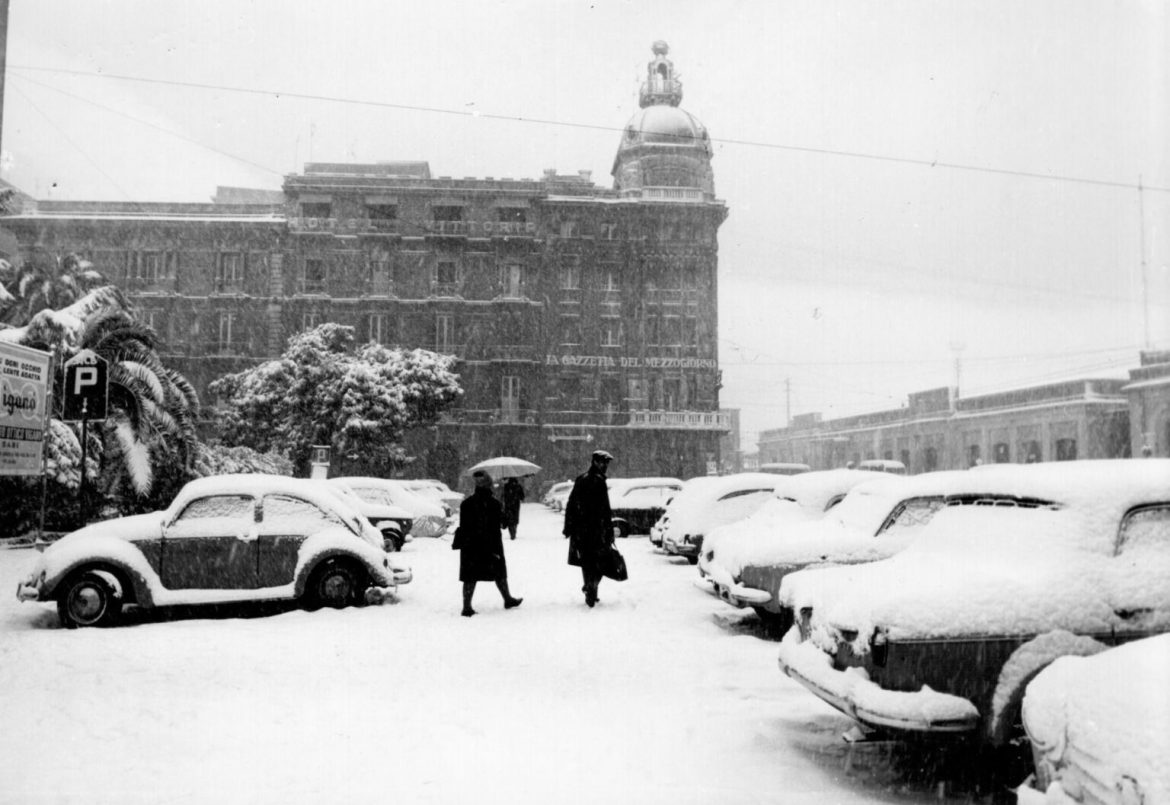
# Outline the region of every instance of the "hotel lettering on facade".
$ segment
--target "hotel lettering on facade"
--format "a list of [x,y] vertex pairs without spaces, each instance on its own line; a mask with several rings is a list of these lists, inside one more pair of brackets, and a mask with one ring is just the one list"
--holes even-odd
[[[613,189],[596,186],[587,172],[565,175],[546,170],[541,179],[435,178],[426,162],[351,164],[311,163],[285,179],[280,193],[221,188],[212,204],[186,204],[32,201],[2,223],[18,239],[21,260],[53,261],[72,251],[85,257],[126,292],[162,339],[164,357],[205,395],[209,381],[281,354],[290,335],[328,320],[355,327],[357,339],[456,354],[465,396],[437,429],[411,435],[419,464],[412,472],[453,481],[463,467],[494,454],[517,455],[543,465],[547,481],[581,472],[590,451],[603,446],[618,457],[613,474],[697,475],[718,463],[719,437],[727,431],[726,415],[719,413],[717,349],[717,234],[728,208],[714,194],[710,141],[703,125],[679,107],[682,92],[664,43],[656,43],[637,111],[624,129],[613,166]],[[334,469],[356,470],[335,456]]]

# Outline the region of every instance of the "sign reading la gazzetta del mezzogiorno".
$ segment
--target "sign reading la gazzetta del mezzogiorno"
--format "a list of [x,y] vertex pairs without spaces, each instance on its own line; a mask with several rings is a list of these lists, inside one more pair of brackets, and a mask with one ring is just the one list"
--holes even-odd
[[0,341],[0,475],[40,475],[42,468],[43,433],[48,377],[51,357],[49,353],[10,343]]
[[545,365],[552,366],[618,368],[694,369],[716,369],[716,359],[686,357],[682,358],[670,357],[639,357],[592,355],[559,355],[547,354],[545,360]]

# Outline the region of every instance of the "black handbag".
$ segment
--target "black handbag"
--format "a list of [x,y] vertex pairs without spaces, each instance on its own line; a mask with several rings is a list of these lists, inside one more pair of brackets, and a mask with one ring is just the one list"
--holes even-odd
[[628,575],[626,563],[623,556],[617,548],[610,544],[605,550],[602,556],[601,569],[604,576],[616,581],[624,581],[628,579]]

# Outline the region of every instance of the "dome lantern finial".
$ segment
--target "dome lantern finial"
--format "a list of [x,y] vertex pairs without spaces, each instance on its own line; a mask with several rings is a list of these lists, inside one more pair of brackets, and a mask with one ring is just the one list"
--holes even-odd
[[640,106],[643,108],[654,105],[663,105],[678,106],[682,98],[682,84],[675,76],[673,64],[667,57],[669,46],[664,40],[657,40],[652,45],[652,51],[655,55],[654,59],[648,63],[646,82],[642,85],[640,93]]

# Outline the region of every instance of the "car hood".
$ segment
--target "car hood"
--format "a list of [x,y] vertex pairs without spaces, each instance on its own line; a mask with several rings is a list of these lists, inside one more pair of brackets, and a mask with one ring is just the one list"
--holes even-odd
[[1060,628],[1079,633],[1107,632],[1126,625],[1118,612],[1147,608],[1151,611],[1141,627],[1170,629],[1170,593],[1157,578],[1166,572],[1165,561],[1134,563],[1112,558],[1108,546],[1099,551],[1086,550],[1076,536],[1076,521],[1059,511],[985,510],[978,512],[939,513],[929,528],[933,531],[893,558],[865,565],[800,571],[783,579],[779,601],[797,610],[812,607],[814,629],[823,631],[819,639],[832,644],[841,632],[856,631],[859,640],[867,640],[877,626],[886,629],[892,639],[1034,634]]
[[160,537],[165,514],[164,510],[144,514],[127,516],[92,524],[70,533],[53,543],[46,551],[67,547],[96,538],[115,538],[131,542]]
[[1126,776],[1139,783],[1147,802],[1170,802],[1170,775],[1166,775],[1166,759],[1170,757],[1170,730],[1166,729],[1166,714],[1170,712],[1170,690],[1165,682],[1170,675],[1170,634],[1133,642],[1089,657],[1060,657],[1029,683],[1023,703],[1023,719],[1034,748],[1059,766],[1078,765],[1082,774],[1091,778],[1105,790],[1115,790]]

